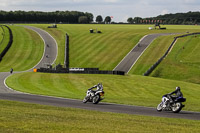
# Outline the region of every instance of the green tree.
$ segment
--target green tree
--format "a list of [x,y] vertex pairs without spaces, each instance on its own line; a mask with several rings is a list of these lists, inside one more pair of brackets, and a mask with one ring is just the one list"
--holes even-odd
[[84,24],[89,23],[89,21],[87,16],[80,16],[78,20],[78,22]]
[[133,20],[134,23],[139,24],[142,19],[141,17],[135,17]]
[[99,14],[96,18],[96,22],[101,23],[103,20],[102,16],[100,15]]
[[110,24],[111,20],[111,17],[109,16],[107,16],[104,21],[106,22],[104,23]]
[[129,23],[133,23],[133,18],[131,17],[127,19],[128,24]]
[[85,16],[87,16],[88,20],[88,24],[89,23],[93,22],[93,18],[94,18],[93,14],[87,12],[86,11]]

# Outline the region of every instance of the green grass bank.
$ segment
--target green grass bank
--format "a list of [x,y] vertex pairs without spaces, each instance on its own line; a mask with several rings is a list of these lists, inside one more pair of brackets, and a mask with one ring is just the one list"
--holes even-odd
[[12,88],[19,91],[37,94],[61,97],[79,99],[83,99],[85,95],[86,90],[99,82],[103,82],[105,93],[105,98],[104,102],[133,105],[156,107],[161,101],[161,97],[165,94],[170,92],[174,90],[176,86],[180,86],[184,95],[187,99],[185,110],[194,111],[200,111],[200,104],[199,99],[200,89],[199,91],[200,85],[186,82],[170,80],[162,79],[158,78],[148,77],[133,75],[124,76],[108,75],[96,75],[74,74],[55,74],[35,73],[24,73],[16,74],[10,77],[6,81],[7,85]]
[[141,133],[146,132],[150,133],[169,132],[174,131],[178,133],[187,133],[189,132],[194,133],[200,132],[200,123],[199,121],[180,119],[164,118],[145,116],[132,115],[112,113],[101,112],[84,110],[78,109],[66,108],[47,106],[17,102],[6,101],[0,100],[0,107],[1,105],[0,114],[0,132],[5,132],[3,133],[12,132],[18,133],[27,132],[41,133],[44,132],[53,133],[58,132],[69,133],[67,132],[73,133],[86,132],[91,133],[106,132],[104,133],[121,132],[137,132]]
[[[173,26],[167,25],[167,30],[150,30],[147,28],[154,25],[108,25],[90,24],[86,25],[74,24],[58,24],[58,28],[46,28],[50,25],[44,25],[38,24],[36,25],[32,25],[43,29],[47,31],[57,40],[58,44],[58,57],[56,63],[64,64],[64,54],[65,36],[66,32],[70,37],[70,67],[97,67],[101,69],[113,70],[116,66],[124,57],[138,42],[142,37],[148,34],[159,33],[185,33],[189,31],[194,32],[198,30],[198,26]],[[97,33],[91,34],[89,31],[90,29],[99,30],[103,33],[99,34],[95,34]]]
[[6,54],[3,59],[0,63],[0,72],[3,72],[10,71],[10,68],[13,68],[15,72],[16,71],[22,71],[30,69],[36,65],[41,59],[43,55],[44,48],[44,44],[42,40],[37,33],[28,29],[23,28],[25,27],[15,26],[9,26],[11,29],[13,33],[13,43],[9,50]]
[[9,37],[10,38],[8,27],[7,29],[5,26],[0,26],[0,53],[2,53],[2,52],[6,47],[9,41]]

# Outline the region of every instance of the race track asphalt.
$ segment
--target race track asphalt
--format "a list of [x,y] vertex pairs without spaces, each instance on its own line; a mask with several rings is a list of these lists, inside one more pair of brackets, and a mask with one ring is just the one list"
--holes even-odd
[[140,57],[146,49],[151,43],[153,40],[160,36],[172,35],[174,34],[168,33],[163,33],[161,34],[152,34],[144,36],[137,44],[125,57],[114,69],[114,71],[125,71],[123,72],[128,73],[136,62]]
[[[136,106],[123,105],[106,103],[102,103],[102,102],[96,105],[90,103],[84,104],[81,100],[77,100],[61,98],[42,96],[17,92],[11,89],[9,89],[5,86],[4,81],[10,74],[9,72],[1,72],[0,75],[0,99],[6,100],[19,101],[29,103],[33,103],[38,104],[55,106],[62,107],[67,107],[78,108],[83,109],[100,111],[107,112],[122,113],[140,115],[154,116],[158,117],[179,118],[196,120],[200,120],[200,113],[198,112],[181,111],[181,112],[177,114],[169,112],[157,112],[155,108],[144,107]],[[55,60],[57,56],[57,45],[55,40],[46,32],[40,29],[32,27],[25,27],[36,31],[43,39],[45,44],[45,48],[44,55],[40,62],[33,68],[37,68],[42,66],[47,63],[50,64],[54,63]],[[49,54],[48,58],[45,56]],[[32,69],[31,69],[27,71],[32,71]]]
[[189,119],[196,120],[200,120],[200,113],[196,112],[182,111],[180,113],[164,112],[158,112],[157,113],[156,108],[145,107],[137,106],[119,105],[121,104],[104,103],[100,102],[99,104],[86,103],[86,104],[81,102],[83,101],[79,100],[69,99],[61,98],[57,98],[53,97],[43,96],[28,94],[11,94],[9,93],[5,94],[1,94],[0,92],[0,98],[6,100],[11,100],[29,103],[34,103],[44,105],[48,105],[60,107],[64,107],[77,108],[82,109],[99,111],[106,112],[121,113],[139,115],[152,116],[159,117],[174,118]]

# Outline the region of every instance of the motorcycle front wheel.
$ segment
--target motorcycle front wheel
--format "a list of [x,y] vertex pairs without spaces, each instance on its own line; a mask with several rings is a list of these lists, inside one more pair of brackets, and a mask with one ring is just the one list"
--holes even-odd
[[159,105],[158,103],[157,110],[159,112],[163,111],[162,110],[162,101]]
[[176,103],[171,107],[173,112],[176,113],[180,112],[182,108],[182,103],[178,102]]
[[94,96],[92,100],[93,104],[98,104],[98,103],[100,100],[100,95],[95,95],[97,96]]
[[83,100],[83,103],[87,103],[89,99],[90,98],[86,96]]

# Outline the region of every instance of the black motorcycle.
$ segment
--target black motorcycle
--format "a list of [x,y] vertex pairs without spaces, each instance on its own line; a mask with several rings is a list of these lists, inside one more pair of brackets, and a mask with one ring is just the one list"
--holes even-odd
[[170,103],[170,100],[168,95],[164,95],[162,98],[162,101],[159,105],[158,103],[157,110],[157,111],[161,112],[162,111],[171,111],[175,113],[179,113],[185,105],[184,105],[181,103],[186,101],[186,98],[180,97],[174,99],[172,98],[173,99],[173,103]]

